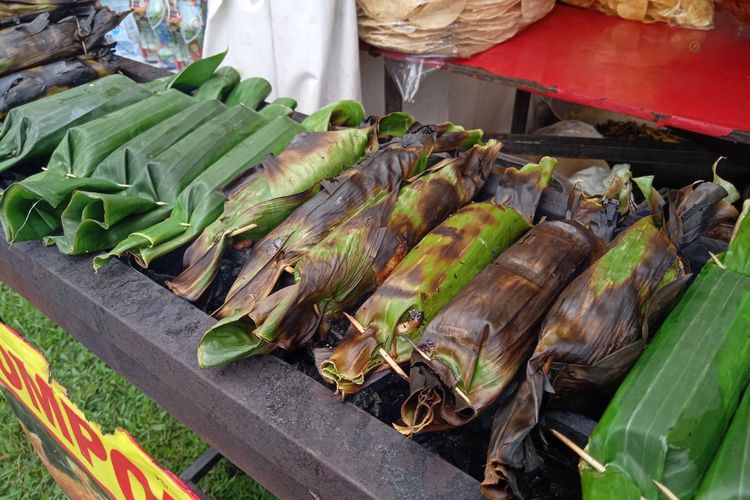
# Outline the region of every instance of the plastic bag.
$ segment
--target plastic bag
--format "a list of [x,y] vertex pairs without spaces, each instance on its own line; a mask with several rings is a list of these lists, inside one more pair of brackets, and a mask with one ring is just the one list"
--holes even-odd
[[673,26],[701,29],[708,29],[713,27],[714,9],[713,0],[561,0],[565,3],[572,5],[588,8],[626,19],[639,21],[644,23],[663,22]]
[[512,37],[524,27],[544,17],[554,6],[554,0],[357,0],[359,33],[360,38],[370,44],[384,49],[413,54],[461,57],[467,57],[487,49]]

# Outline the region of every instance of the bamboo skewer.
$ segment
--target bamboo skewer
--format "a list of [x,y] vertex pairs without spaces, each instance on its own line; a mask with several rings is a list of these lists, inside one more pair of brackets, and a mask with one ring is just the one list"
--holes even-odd
[[[601,473],[605,473],[606,467],[595,459],[583,449],[581,448],[569,438],[555,429],[550,429],[553,434],[589,465],[597,471]],[[677,496],[663,484],[653,479],[652,480],[653,482],[662,493],[670,500],[679,500],[679,497]],[[640,499],[644,499],[642,495]]]
[[601,473],[605,472],[606,467],[599,462],[590,455],[587,452],[566,436],[554,429],[550,429],[553,434],[588,464],[597,471]]

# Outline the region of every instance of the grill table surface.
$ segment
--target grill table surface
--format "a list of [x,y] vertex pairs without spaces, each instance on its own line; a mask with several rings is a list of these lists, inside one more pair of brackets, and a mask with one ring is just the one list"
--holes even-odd
[[71,257],[60,254],[55,247],[45,247],[39,242],[9,244],[0,236],[0,280],[28,299],[31,303],[201,437],[224,456],[279,497],[286,498],[395,498],[480,498],[478,482],[438,456],[398,434],[393,429],[352,404],[338,401],[331,390],[272,355],[242,361],[220,370],[201,370],[196,363],[196,346],[202,334],[215,320],[118,260],[94,273],[90,256]]

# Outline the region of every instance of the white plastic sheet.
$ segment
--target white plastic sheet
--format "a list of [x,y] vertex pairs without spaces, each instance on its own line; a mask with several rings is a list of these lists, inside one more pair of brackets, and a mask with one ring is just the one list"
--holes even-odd
[[225,63],[236,67],[243,76],[261,76],[270,81],[274,89],[271,97],[290,96],[298,100],[300,112],[309,113],[328,103],[343,99],[361,99],[356,8],[354,0],[209,0],[207,26],[203,52],[207,56],[230,48]]

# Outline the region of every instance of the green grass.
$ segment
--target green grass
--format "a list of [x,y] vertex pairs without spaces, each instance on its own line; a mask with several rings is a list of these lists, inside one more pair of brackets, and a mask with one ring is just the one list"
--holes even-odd
[[[95,356],[82,345],[33,308],[29,303],[0,283],[0,316],[13,328],[20,332],[45,355],[50,363],[53,377],[68,389],[69,397],[86,414],[87,418],[100,424],[105,431],[109,432],[116,427],[126,428],[136,439],[161,465],[177,474],[183,470],[208,447],[203,441]],[[8,404],[0,396],[0,494],[1,499],[54,498],[65,498],[25,438]],[[205,493],[217,499],[272,499],[272,495],[251,479],[223,459],[199,484]]]

